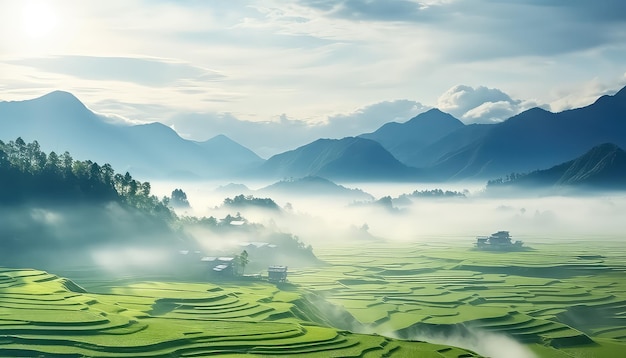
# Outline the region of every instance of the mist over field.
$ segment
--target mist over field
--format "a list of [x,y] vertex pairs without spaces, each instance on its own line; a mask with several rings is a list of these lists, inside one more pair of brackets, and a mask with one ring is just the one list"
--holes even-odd
[[[243,194],[261,198],[271,197],[282,209],[278,212],[251,208],[239,208],[242,215],[251,221],[262,223],[298,235],[308,244],[315,246],[365,239],[363,235],[357,234],[367,232],[367,238],[376,239],[423,242],[434,241],[444,238],[466,240],[470,247],[475,236],[486,235],[499,230],[508,230],[516,239],[537,240],[567,238],[598,238],[607,239],[621,235],[624,231],[620,220],[626,213],[626,195],[620,192],[569,196],[529,196],[523,193],[504,197],[495,197],[487,194],[479,184],[380,184],[344,184],[349,188],[358,188],[374,196],[374,200],[356,201],[350,198],[306,193],[299,195],[266,195],[254,191],[266,184],[247,185],[249,192]],[[229,214],[234,214],[233,210],[222,206],[224,199],[238,194],[215,191],[222,183],[180,183],[159,182],[154,184],[155,192],[166,196],[175,188],[180,187],[187,192],[191,208],[177,211],[181,215],[213,216],[219,218]],[[412,197],[408,200],[396,200],[401,194],[409,194],[416,190],[440,189],[466,193],[464,197]],[[379,200],[390,196],[391,202]]]

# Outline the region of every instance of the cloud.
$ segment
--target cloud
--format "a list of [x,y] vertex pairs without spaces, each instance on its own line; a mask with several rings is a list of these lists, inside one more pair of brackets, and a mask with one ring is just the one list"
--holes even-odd
[[532,6],[548,8],[554,8],[582,19],[590,19],[602,21],[626,22],[626,3],[622,0],[605,0],[600,3],[583,0],[572,0],[565,2],[558,0],[500,0],[500,2],[519,3],[525,3]]
[[468,111],[461,116],[466,122],[475,123],[479,122],[486,123],[497,123],[518,113],[519,113],[519,108],[513,103],[505,101],[500,101],[496,102],[486,102]]
[[558,112],[574,108],[577,108],[588,105],[594,102],[600,97],[604,95],[613,95],[622,88],[626,86],[626,72],[620,77],[605,81],[599,78],[595,78],[579,85],[574,88],[568,87],[556,92],[557,99],[551,103],[551,108]]
[[328,130],[343,136],[354,135],[374,131],[384,124],[392,121],[399,122],[404,122],[420,113],[424,112],[431,108],[420,103],[404,99],[406,100],[385,101],[363,107],[349,114],[342,114],[330,116],[326,125]]
[[475,88],[464,85],[455,85],[439,97],[437,106],[442,110],[450,113],[456,116],[461,116],[471,109],[475,108],[484,103],[489,102],[498,102],[502,101],[507,102],[515,102],[506,94],[498,89],[481,86]]
[[437,107],[443,111],[449,113],[462,120],[467,124],[472,123],[493,123],[500,122],[529,108],[536,106],[535,102],[530,101],[514,100],[509,95],[498,89],[494,88],[489,88],[484,86],[472,87],[464,85],[455,85],[439,97]]
[[323,10],[334,16],[356,20],[398,21],[414,21],[416,17],[420,16],[425,6],[417,2],[408,0],[375,0],[365,1],[355,0],[333,1],[325,1],[313,0],[311,1],[303,1],[304,5],[312,6]]
[[593,49],[609,44],[620,44],[625,40],[626,34],[621,30],[626,19],[624,1],[610,0],[600,4],[583,0],[568,2],[532,0],[515,1],[511,0],[444,1],[376,0],[365,1],[351,0],[332,1],[318,0],[300,0],[300,5],[320,11],[318,15],[359,23],[368,22],[370,26],[388,22],[383,27],[396,26],[395,36],[419,37],[426,36],[435,40],[429,44],[427,50],[436,53],[442,61],[451,62],[479,60],[484,61],[493,57],[550,56]]
[[71,56],[55,56],[53,57],[38,57],[7,61],[9,63],[35,68],[39,70],[72,76],[83,79],[130,82],[147,86],[167,86],[182,84],[186,81],[206,82],[223,80],[224,76],[218,72],[181,62],[162,59],[119,57]]

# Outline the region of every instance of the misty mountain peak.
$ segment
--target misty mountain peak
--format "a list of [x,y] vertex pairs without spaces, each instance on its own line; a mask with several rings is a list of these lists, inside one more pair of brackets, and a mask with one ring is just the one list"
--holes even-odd
[[66,91],[56,90],[40,97],[34,99],[33,102],[40,103],[46,105],[63,106],[67,107],[82,108],[86,109],[85,105],[75,96],[71,93]]
[[440,124],[444,123],[455,126],[463,126],[462,122],[453,116],[440,110],[436,108],[433,108],[414,117],[405,123],[417,124],[418,122],[422,124],[430,123],[435,124]]
[[219,134],[201,143],[207,144],[210,143],[214,145],[229,145],[236,144],[236,142],[227,136],[223,134]]
[[360,137],[374,140],[380,143],[383,147],[394,155],[400,161],[407,160],[414,152],[424,148],[456,130],[465,126],[460,120],[438,109],[434,108],[422,113],[421,113],[404,123],[392,122],[387,123],[374,132],[360,135]]
[[495,124],[498,126],[503,127],[515,125],[526,125],[531,122],[533,123],[540,124],[544,121],[548,119],[552,118],[553,113],[549,111],[539,107],[533,107],[509,118],[501,123]]

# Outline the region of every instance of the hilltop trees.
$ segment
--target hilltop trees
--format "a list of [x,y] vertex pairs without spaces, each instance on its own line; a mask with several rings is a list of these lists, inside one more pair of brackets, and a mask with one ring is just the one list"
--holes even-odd
[[168,209],[166,200],[160,200],[150,193],[151,188],[148,182],[143,183],[136,180],[127,172],[123,175],[115,172],[109,164],[100,165],[89,160],[81,161],[73,159],[69,152],[65,152],[60,156],[54,152],[47,154],[42,151],[37,141],[25,143],[21,137],[7,143],[0,141],[0,204],[14,204],[24,202],[74,203],[79,202],[115,202],[139,209],[143,212],[156,215],[169,220],[175,215]]
[[228,198],[224,199],[223,206],[233,208],[251,207],[255,207],[273,210],[280,210],[279,206],[270,198],[256,198],[251,195],[245,196],[242,194],[232,198]]
[[177,189],[172,190],[171,196],[170,203],[173,207],[184,208],[189,208],[190,206],[186,193],[181,189]]

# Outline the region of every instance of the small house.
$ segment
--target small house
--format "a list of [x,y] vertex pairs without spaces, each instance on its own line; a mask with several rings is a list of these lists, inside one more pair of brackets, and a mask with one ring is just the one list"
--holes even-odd
[[281,266],[275,265],[277,266],[269,266],[268,269],[268,281],[270,282],[274,282],[278,283],[281,282],[285,282],[287,278],[287,274],[288,268],[287,266]]
[[230,276],[234,275],[234,257],[203,257],[201,260],[202,262],[207,264],[210,269],[210,273],[222,276]]
[[517,250],[522,249],[523,242],[518,240],[513,242],[511,237],[509,231],[499,231],[494,233],[487,237],[476,237],[476,248],[483,250],[489,250],[506,251]]

